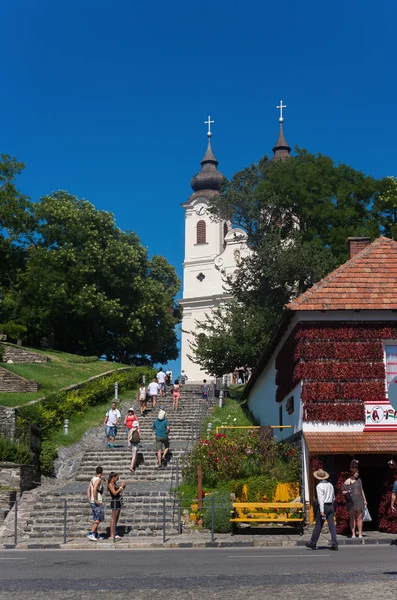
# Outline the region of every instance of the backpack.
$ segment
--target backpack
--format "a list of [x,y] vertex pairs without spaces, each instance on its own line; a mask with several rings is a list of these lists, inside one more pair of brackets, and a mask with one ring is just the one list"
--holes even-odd
[[140,436],[137,428],[133,429],[131,429],[129,436],[129,442],[135,444],[141,443],[140,442]]

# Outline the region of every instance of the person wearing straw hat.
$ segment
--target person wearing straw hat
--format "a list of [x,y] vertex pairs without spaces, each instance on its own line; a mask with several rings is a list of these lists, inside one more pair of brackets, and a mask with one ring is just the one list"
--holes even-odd
[[166,466],[166,457],[169,450],[169,440],[168,436],[170,429],[166,415],[165,411],[161,408],[158,413],[158,416],[153,423],[153,429],[155,434],[156,442],[156,451],[158,463],[158,468],[161,469],[164,463]]
[[338,551],[338,544],[336,534],[336,530],[334,518],[334,509],[335,495],[334,486],[328,481],[329,477],[328,473],[322,469],[319,469],[312,474],[318,481],[316,488],[318,504],[318,508],[316,518],[316,523],[310,541],[305,544],[308,549],[317,550],[317,543],[325,520],[327,520],[332,542],[331,550]]

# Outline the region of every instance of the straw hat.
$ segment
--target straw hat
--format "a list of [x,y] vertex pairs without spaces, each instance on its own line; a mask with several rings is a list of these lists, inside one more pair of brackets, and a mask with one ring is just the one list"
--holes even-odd
[[313,474],[314,477],[319,480],[324,480],[329,478],[329,474],[325,471],[322,469],[316,470]]
[[165,418],[166,414],[164,410],[162,409],[160,409],[158,413],[158,418],[159,420],[163,420]]

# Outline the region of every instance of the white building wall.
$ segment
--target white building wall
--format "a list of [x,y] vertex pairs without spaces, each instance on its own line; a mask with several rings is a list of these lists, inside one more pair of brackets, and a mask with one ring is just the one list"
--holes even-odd
[[[222,304],[232,299],[224,290],[224,281],[225,275],[232,275],[236,269],[238,260],[246,255],[249,251],[245,241],[247,237],[244,231],[240,229],[231,229],[228,223],[229,231],[225,237],[224,232],[225,221],[216,221],[206,212],[197,215],[196,209],[197,205],[208,205],[208,199],[202,195],[193,198],[185,206],[185,254],[183,278],[183,298],[180,303],[183,309],[181,351],[181,363],[191,382],[200,382],[205,378],[209,378],[207,373],[190,359],[191,351],[192,333],[199,330],[198,322],[205,322],[206,316]],[[206,224],[206,244],[197,244],[197,223],[203,220]]]

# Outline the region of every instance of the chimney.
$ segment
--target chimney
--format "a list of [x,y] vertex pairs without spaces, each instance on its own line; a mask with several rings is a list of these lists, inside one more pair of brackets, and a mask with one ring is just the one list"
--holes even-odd
[[356,255],[363,250],[363,249],[371,244],[371,239],[368,237],[349,237],[347,240],[349,255],[349,259],[353,258]]

